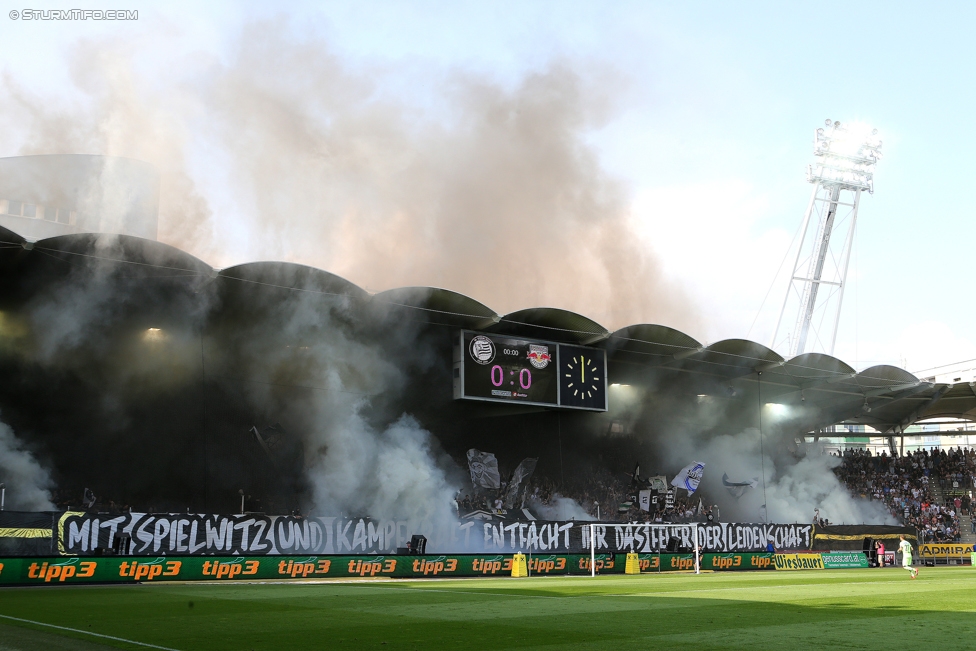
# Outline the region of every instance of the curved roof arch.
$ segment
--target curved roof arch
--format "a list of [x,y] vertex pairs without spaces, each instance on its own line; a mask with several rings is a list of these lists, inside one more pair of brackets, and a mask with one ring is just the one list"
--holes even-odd
[[379,305],[384,305],[394,308],[402,308],[426,314],[426,319],[431,323],[457,326],[474,329],[484,329],[498,322],[500,318],[491,308],[468,296],[454,291],[435,287],[411,286],[386,290],[373,295],[372,300]]
[[738,377],[754,373],[770,365],[781,365],[785,360],[774,351],[759,343],[740,339],[729,339],[714,343],[697,352],[689,352],[680,363],[685,370],[697,371],[708,374],[729,377]]
[[802,354],[785,361],[783,368],[789,369],[792,375],[808,379],[812,378],[851,375],[856,373],[855,369],[843,361],[830,355],[812,352]]
[[807,389],[852,378],[856,375],[856,371],[843,361],[832,356],[820,353],[805,353],[778,364],[768,365],[763,372],[771,381],[775,381],[785,385],[792,385],[801,389]]
[[961,382],[950,386],[930,404],[924,405],[917,422],[939,418],[957,418],[976,422],[976,388],[973,384]]
[[4,227],[0,226],[0,262],[5,267],[9,265],[15,265],[25,258],[28,254],[28,250],[32,245],[28,243],[27,239],[15,232]]
[[921,382],[915,375],[903,369],[889,365],[878,365],[866,369],[858,373],[853,379],[864,389],[889,389],[896,386],[911,384],[916,385]]
[[629,352],[646,355],[659,356],[672,356],[692,350],[696,351],[703,348],[702,344],[685,333],[670,327],[656,324],[637,324],[621,328],[610,334],[606,345],[612,354],[619,352]]
[[606,328],[589,318],[579,314],[558,308],[540,307],[521,310],[502,316],[500,321],[492,330],[501,334],[548,339],[568,343],[590,345],[607,339],[610,334]]
[[315,267],[291,262],[263,261],[239,264],[218,271],[218,277],[266,287],[288,290],[293,290],[330,295],[348,296],[363,300],[368,299],[368,292],[351,282],[339,276]]
[[186,274],[206,276],[212,275],[214,271],[210,265],[178,248],[156,241],[128,235],[93,233],[81,233],[56,236],[36,241],[33,246],[34,250],[41,251],[71,264],[77,264],[84,260],[127,265],[135,272],[141,271],[145,275],[161,276]]
[[728,339],[717,342],[706,347],[702,354],[721,355],[742,359],[744,364],[760,365],[785,361],[778,353],[760,343],[742,339]]
[[0,226],[0,245],[21,245],[28,241],[24,237],[13,231],[2,226]]

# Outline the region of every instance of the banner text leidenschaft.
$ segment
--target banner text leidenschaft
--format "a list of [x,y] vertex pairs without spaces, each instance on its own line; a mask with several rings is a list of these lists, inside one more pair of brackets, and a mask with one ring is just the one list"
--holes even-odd
[[397,553],[415,533],[428,537],[427,550],[439,553],[524,552],[588,552],[591,527],[598,552],[665,552],[672,538],[680,548],[693,549],[696,531],[700,549],[711,552],[764,551],[770,542],[778,550],[810,549],[814,527],[805,525],[719,523],[715,524],[635,525],[540,521],[460,521],[448,527],[435,528],[428,523],[357,518],[238,515],[148,514],[109,516],[67,511],[58,518],[54,534],[57,552],[64,555],[92,555],[96,550],[114,547],[117,537],[124,534],[131,538],[130,554],[139,555],[215,555],[232,554],[253,555]]

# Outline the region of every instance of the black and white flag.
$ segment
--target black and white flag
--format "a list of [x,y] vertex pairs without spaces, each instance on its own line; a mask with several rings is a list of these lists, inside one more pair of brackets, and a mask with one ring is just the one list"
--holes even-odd
[[756,488],[759,482],[759,478],[755,477],[751,481],[739,482],[731,482],[726,472],[723,476],[723,484],[730,493],[737,499],[741,497],[748,488]]
[[639,509],[649,513],[651,501],[651,490],[641,490],[638,495],[639,499]]
[[498,463],[494,454],[486,452],[482,452],[476,449],[468,449],[467,456],[472,485],[476,487],[495,489],[500,488],[500,474],[498,468]]
[[667,477],[662,475],[650,476],[647,481],[648,486],[651,490],[655,490],[662,493],[668,491],[668,484]]
[[527,485],[529,478],[534,471],[538,460],[537,458],[525,458],[514,471],[511,479],[508,484],[504,501],[504,505],[506,509],[513,508],[517,509],[523,507],[524,495],[524,489]]

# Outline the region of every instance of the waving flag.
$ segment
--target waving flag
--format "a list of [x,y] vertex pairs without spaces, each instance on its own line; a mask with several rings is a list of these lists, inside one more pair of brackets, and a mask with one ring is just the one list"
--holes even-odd
[[647,481],[648,486],[651,490],[655,490],[662,493],[668,490],[667,486],[668,484],[666,476],[660,475],[649,477]]
[[525,458],[516,468],[508,484],[504,500],[505,508],[523,508],[525,499],[525,491],[528,486],[528,481],[536,466],[538,458]]
[[705,465],[703,462],[696,461],[683,468],[672,481],[671,485],[680,488],[685,488],[688,492],[689,496],[696,491],[702,478]]
[[747,488],[756,488],[759,482],[759,478],[755,477],[751,481],[739,482],[731,482],[727,474],[723,474],[723,484],[734,497],[738,499],[743,495]]
[[500,484],[500,477],[497,460],[494,454],[480,451],[476,449],[469,449],[467,455],[472,486],[493,489],[499,488]]
[[651,490],[640,490],[639,493],[639,508],[644,511],[649,512],[650,508],[651,501]]

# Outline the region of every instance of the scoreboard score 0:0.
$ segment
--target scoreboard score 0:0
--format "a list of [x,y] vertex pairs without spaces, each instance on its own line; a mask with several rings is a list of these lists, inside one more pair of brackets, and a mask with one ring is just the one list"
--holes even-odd
[[603,350],[507,336],[467,331],[460,331],[455,349],[454,360],[454,399],[463,399],[603,411],[607,409],[606,357]]

